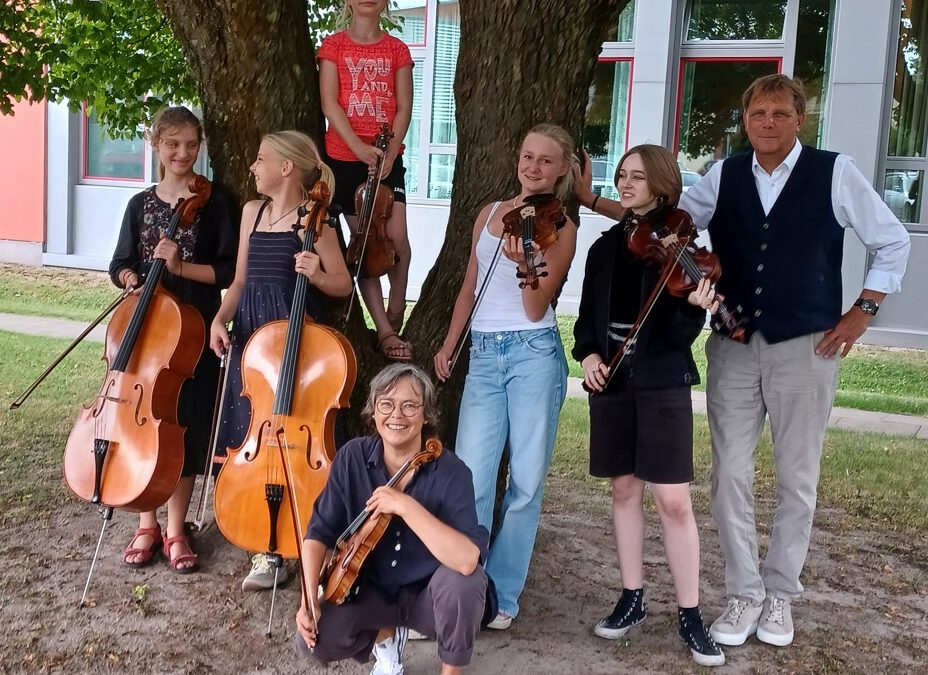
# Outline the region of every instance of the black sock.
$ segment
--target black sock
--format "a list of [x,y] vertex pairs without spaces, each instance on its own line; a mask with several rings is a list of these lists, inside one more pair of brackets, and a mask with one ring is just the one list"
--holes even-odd
[[685,619],[688,624],[694,624],[702,621],[701,613],[698,604],[697,606],[684,608],[685,607],[678,607],[678,618],[682,624]]

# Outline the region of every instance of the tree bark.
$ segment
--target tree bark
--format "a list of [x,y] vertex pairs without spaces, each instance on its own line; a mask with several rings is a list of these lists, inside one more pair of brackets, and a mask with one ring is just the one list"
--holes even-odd
[[[241,203],[255,197],[254,183],[249,168],[254,161],[262,134],[285,129],[299,129],[314,139],[321,150],[324,129],[314,48],[310,36],[305,0],[279,0],[267,3],[254,0],[156,0],[169,20],[197,82],[209,152],[215,179],[231,190]],[[361,429],[357,415],[367,394],[367,383],[385,361],[374,350],[374,342],[363,321],[358,298],[350,322],[345,322],[344,311],[348,301],[326,300],[323,321],[344,332],[353,345],[358,362],[358,375],[352,398],[352,407],[346,419],[349,430],[355,432]]]
[[[461,40],[455,85],[457,132],[455,183],[445,241],[409,321],[405,336],[412,342],[415,361],[432,372],[432,357],[443,341],[468,258],[473,220],[487,201],[514,196],[518,188],[514,167],[520,138],[535,124],[548,121],[560,124],[577,139],[583,126],[590,83],[602,41],[629,0],[536,0],[527,11],[525,0],[466,0],[461,2]],[[243,201],[255,194],[249,170],[263,133],[288,128],[303,130],[320,143],[323,127],[313,46],[310,42],[305,0],[280,0],[268,4],[254,0],[156,0],[170,21],[197,81],[214,175]],[[354,432],[360,427],[357,418],[371,377],[387,361],[374,350],[374,343],[357,310],[346,326],[342,311],[331,311],[330,322],[345,333],[354,346],[358,360],[358,378],[348,422]],[[441,438],[453,442],[466,365],[466,354],[440,393]]]
[[309,30],[305,0],[279,0],[272,2],[241,0],[156,0],[159,6],[168,18],[196,80],[203,110],[204,124],[214,176],[243,202],[256,194],[248,167],[253,163],[262,134],[285,129],[298,129],[321,143],[323,128],[317,72]]
[[[519,188],[515,170],[518,147],[527,130],[542,121],[560,124],[578,141],[583,127],[593,73],[604,38],[629,0],[536,0],[529,11],[525,0],[467,0],[460,2],[461,34],[455,84],[457,151],[451,207],[445,240],[436,262],[423,285],[421,296],[410,318],[406,337],[412,340],[417,360],[431,370],[431,357],[440,349],[467,264],[475,216],[486,203],[515,196]],[[448,383],[440,389],[441,435],[449,443],[453,442],[467,361],[465,351]],[[577,205],[569,205],[576,223]]]

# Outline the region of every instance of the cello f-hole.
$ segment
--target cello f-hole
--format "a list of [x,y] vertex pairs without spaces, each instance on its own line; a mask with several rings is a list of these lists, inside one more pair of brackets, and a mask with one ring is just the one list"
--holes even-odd
[[320,469],[323,465],[320,459],[313,461],[312,452],[312,431],[306,424],[299,426],[299,431],[305,433],[306,439],[306,447],[308,451],[306,459],[308,465],[314,470]]
[[135,419],[136,424],[140,427],[145,425],[149,419],[143,416],[140,420],[140,413],[144,397],[144,390],[141,384],[137,383],[132,389],[138,393],[138,398],[136,402]]
[[266,436],[266,430],[270,428],[270,421],[265,421],[259,429],[256,442],[254,446],[254,450],[246,450],[243,455],[244,459],[249,462],[253,461],[260,453],[260,449],[264,444]]

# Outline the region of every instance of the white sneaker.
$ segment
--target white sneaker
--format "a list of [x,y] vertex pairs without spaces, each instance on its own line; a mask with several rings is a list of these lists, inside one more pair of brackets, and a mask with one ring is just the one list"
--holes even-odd
[[488,623],[486,627],[495,630],[506,630],[512,625],[513,617],[504,612],[500,611],[492,621]]
[[409,627],[408,632],[408,640],[413,641],[426,640],[430,639],[428,635],[423,634],[416,630]]
[[402,655],[408,639],[409,628],[403,627],[397,627],[393,636],[379,643],[375,643],[372,650],[375,660],[371,675],[403,675]]
[[[242,582],[242,591],[256,591],[265,590],[273,588],[275,579],[275,568],[271,563],[267,554],[260,553],[252,556],[252,568],[250,572]],[[277,574],[277,584],[280,585],[287,581],[288,575],[286,566],[281,566]]]
[[754,605],[752,601],[738,597],[730,597],[727,608],[723,614],[711,624],[709,633],[715,642],[728,646],[738,646],[743,644],[749,636],[756,632],[763,606]]
[[759,640],[770,645],[783,647],[788,645],[793,641],[794,633],[789,600],[776,597],[771,595],[766,597],[756,633]]

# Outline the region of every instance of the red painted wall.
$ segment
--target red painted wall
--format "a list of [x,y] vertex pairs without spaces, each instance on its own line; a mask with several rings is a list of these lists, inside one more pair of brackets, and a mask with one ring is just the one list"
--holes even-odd
[[0,148],[2,152],[0,163],[0,239],[33,242],[45,242],[46,150],[46,103],[30,104],[23,101],[14,105],[15,114],[11,116],[0,115]]

